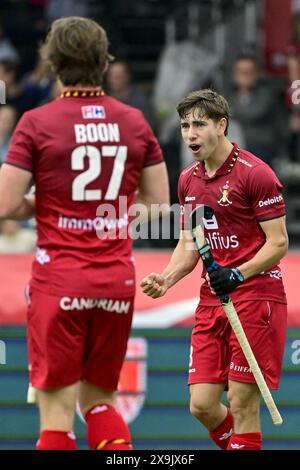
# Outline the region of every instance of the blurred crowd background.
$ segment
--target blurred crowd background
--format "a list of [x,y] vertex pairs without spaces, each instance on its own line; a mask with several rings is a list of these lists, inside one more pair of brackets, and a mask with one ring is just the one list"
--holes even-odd
[[[0,0],[0,79],[6,84],[6,103],[0,104],[0,163],[4,163],[12,133],[19,118],[25,111],[57,98],[61,92],[49,68],[38,59],[38,47],[46,34],[52,21],[62,16],[88,16],[98,21],[107,31],[115,61],[110,65],[104,86],[107,93],[128,104],[141,109],[158,138],[163,149],[169,173],[172,203],[177,202],[177,182],[180,171],[191,162],[191,157],[181,143],[179,123],[175,108],[180,99],[193,89],[212,87],[225,96],[231,105],[232,117],[229,132],[230,139],[258,156],[274,168],[285,187],[288,228],[292,247],[298,247],[300,239],[300,106],[297,102],[297,86],[300,98],[300,34],[300,1],[296,0],[157,0]],[[35,237],[34,222],[19,223],[3,220],[0,225],[0,253],[28,252],[34,249]],[[167,248],[175,245],[177,240],[137,240],[136,248]]]

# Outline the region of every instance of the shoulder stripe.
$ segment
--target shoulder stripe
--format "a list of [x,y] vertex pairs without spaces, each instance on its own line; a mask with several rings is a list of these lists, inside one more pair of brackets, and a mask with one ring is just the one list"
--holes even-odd
[[181,175],[184,175],[190,171],[194,169],[194,168],[197,164],[197,162],[193,162],[191,165],[184,169],[181,173]]
[[250,168],[254,167],[253,166],[252,164],[238,156],[237,161],[238,161],[243,164],[249,167]]

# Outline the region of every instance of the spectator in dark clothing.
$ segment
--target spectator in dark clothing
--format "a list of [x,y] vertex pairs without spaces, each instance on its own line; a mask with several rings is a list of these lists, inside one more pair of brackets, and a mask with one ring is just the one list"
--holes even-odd
[[0,80],[4,81],[6,88],[6,104],[12,106],[16,109],[18,114],[18,118],[26,111],[33,108],[37,106],[41,100],[41,92],[38,87],[30,85],[31,86],[26,86],[21,83],[19,79],[19,67],[17,62],[5,60],[1,60],[0,63]]
[[146,95],[132,83],[132,74],[128,63],[124,61],[115,61],[109,65],[109,67],[106,78],[107,82],[107,86],[109,90],[109,94],[119,100],[142,111],[145,117],[152,128],[155,128],[154,118],[154,114]]
[[13,45],[9,37],[7,37],[4,29],[1,23],[0,24],[0,60],[18,60],[18,53],[14,46]]
[[271,85],[261,77],[259,65],[255,57],[250,55],[242,55],[236,61],[233,68],[233,85],[226,95],[231,104],[232,116],[241,126],[244,133],[246,144],[246,149],[259,157],[267,163],[271,164],[275,157],[280,142],[279,121],[280,116],[279,99]]

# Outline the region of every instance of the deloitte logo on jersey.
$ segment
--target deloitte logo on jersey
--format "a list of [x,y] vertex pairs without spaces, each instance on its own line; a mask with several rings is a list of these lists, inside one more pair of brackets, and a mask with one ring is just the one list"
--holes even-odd
[[276,195],[272,197],[265,200],[260,200],[258,204],[260,208],[261,207],[270,205],[283,201],[283,199],[282,195]]

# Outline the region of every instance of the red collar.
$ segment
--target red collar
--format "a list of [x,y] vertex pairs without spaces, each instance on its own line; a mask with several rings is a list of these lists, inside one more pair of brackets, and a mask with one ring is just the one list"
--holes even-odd
[[198,162],[195,167],[194,170],[193,175],[206,180],[210,180],[216,177],[221,175],[225,175],[229,174],[232,170],[238,157],[239,153],[239,149],[237,145],[238,144],[233,143],[233,147],[229,155],[220,168],[218,169],[213,177],[209,177],[206,173],[204,162]]
[[61,93],[60,98],[69,98],[67,97],[83,98],[96,97],[103,96],[105,95],[104,91],[100,89],[84,89],[86,90],[80,89],[72,89],[74,90],[65,91]]

